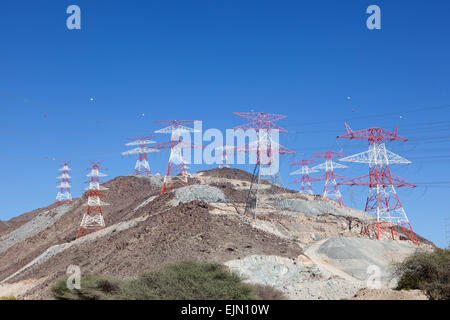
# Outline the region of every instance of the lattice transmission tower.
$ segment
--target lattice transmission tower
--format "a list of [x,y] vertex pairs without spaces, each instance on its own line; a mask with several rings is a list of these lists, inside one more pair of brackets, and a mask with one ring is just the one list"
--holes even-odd
[[284,188],[279,171],[280,170],[273,171],[273,164],[278,169],[280,163],[275,163],[278,159],[279,155],[286,154],[294,154],[296,153],[282,146],[274,140],[273,134],[281,132],[285,133],[288,131],[273,123],[287,117],[286,116],[259,112],[261,113],[232,113],[250,121],[251,122],[234,128],[243,130],[252,129],[256,131],[256,140],[235,148],[236,151],[243,152],[256,155],[256,161],[246,203],[244,214],[251,215],[256,219],[258,213],[258,209],[269,210],[274,207],[279,208],[277,209],[286,207],[285,200],[278,194],[271,191],[273,185],[278,186],[278,193],[282,192]]
[[166,172],[160,194],[163,194],[169,190],[188,185],[187,161],[183,156],[182,150],[187,149],[201,147],[189,142],[183,140],[183,135],[190,134],[199,131],[195,129],[187,126],[194,124],[194,122],[199,120],[169,120],[165,121],[154,121],[157,123],[168,126],[154,132],[157,133],[163,133],[170,134],[171,136],[170,140],[159,144],[154,147],[156,149],[170,149],[170,155]]
[[220,158],[218,167],[221,168],[230,168],[229,162],[228,159],[228,151],[230,150],[234,150],[234,147],[223,144],[222,146],[219,146],[215,148],[215,152],[218,153],[220,153]]
[[86,210],[83,216],[82,221],[78,230],[76,238],[79,238],[96,231],[101,229],[105,227],[104,219],[103,217],[102,206],[110,205],[100,199],[103,198],[102,191],[109,189],[100,185],[101,182],[100,177],[108,176],[99,170],[108,170],[105,168],[100,167],[102,161],[95,163],[91,161],[92,166],[86,170],[92,170],[87,176],[91,179],[86,183],[89,183],[88,192],[88,199],[86,205]]
[[157,142],[150,140],[154,137],[150,136],[152,137],[147,137],[129,138],[126,140],[131,140],[131,142],[127,143],[126,146],[138,146],[135,148],[122,153],[122,155],[131,155],[138,154],[138,159],[135,166],[133,173],[135,175],[142,175],[146,176],[151,175],[151,170],[150,166],[148,162],[147,154],[153,152],[159,152],[159,150],[154,148],[148,147],[147,145],[156,143]]
[[300,190],[299,192],[303,194],[309,194],[313,195],[313,190],[312,190],[310,174],[311,173],[318,172],[308,167],[310,165],[316,162],[315,161],[310,159],[305,159],[298,161],[291,164],[291,167],[296,166],[300,166],[300,168],[290,173],[290,175],[301,175],[301,177],[292,181],[291,183],[294,184],[300,184]]
[[55,207],[64,204],[70,203],[72,202],[72,198],[70,190],[71,186],[70,185],[70,178],[71,178],[69,173],[71,170],[70,166],[69,168],[70,161],[66,161],[68,162],[63,162],[63,165],[57,170],[62,172],[61,173],[58,177],[57,177],[59,185],[57,185],[58,191],[55,203],[53,207]]
[[347,133],[337,137],[350,139],[367,140],[369,145],[369,150],[339,160],[348,162],[369,164],[369,174],[342,182],[339,184],[353,186],[364,186],[369,187],[369,191],[365,207],[365,211],[375,217],[365,222],[361,232],[363,234],[370,237],[374,236],[379,240],[383,233],[394,240],[399,230],[402,230],[405,235],[414,243],[419,244],[403,207],[396,192],[396,188],[401,187],[416,187],[414,185],[397,176],[392,174],[389,166],[392,164],[410,164],[410,161],[386,149],[385,142],[398,141],[406,141],[408,140],[398,135],[398,126],[392,131],[377,127],[373,127],[353,132],[349,126],[345,124]]
[[341,164],[333,161],[333,158],[341,157],[345,156],[344,154],[332,151],[325,151],[320,153],[316,153],[313,158],[324,158],[325,162],[316,166],[312,167],[312,170],[317,171],[322,170],[326,171],[324,175],[317,177],[311,179],[311,181],[325,181],[324,189],[323,193],[323,197],[329,199],[336,201],[340,206],[344,206],[344,202],[338,186],[337,180],[343,180],[348,179],[344,177],[334,173],[334,169],[343,169],[348,167]]

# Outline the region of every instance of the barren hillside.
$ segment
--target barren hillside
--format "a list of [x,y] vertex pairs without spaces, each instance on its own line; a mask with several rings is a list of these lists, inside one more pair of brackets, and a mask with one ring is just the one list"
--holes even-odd
[[[111,205],[104,207],[105,229],[76,240],[75,236],[83,213],[86,195],[68,205],[51,210],[47,208],[36,210],[16,219],[16,227],[7,229],[0,243],[0,295],[10,292],[24,299],[51,299],[49,288],[58,278],[64,276],[68,265],[78,265],[84,273],[99,273],[131,278],[143,271],[155,269],[165,264],[185,260],[211,261],[223,263],[252,282],[268,284],[281,290],[293,299],[338,299],[351,297],[361,288],[365,288],[367,266],[376,265],[382,269],[384,285],[390,287],[389,267],[392,262],[399,261],[417,248],[408,241],[376,240],[361,238],[359,234],[363,212],[338,205],[319,196],[307,196],[266,183],[272,197],[285,197],[286,203],[281,207],[263,208],[257,220],[243,214],[252,175],[241,170],[224,168],[200,172],[190,178],[191,185],[160,195],[161,177],[145,177],[129,176],[116,178],[103,185],[109,189],[104,200]],[[423,239],[422,248],[431,248],[432,244]]]

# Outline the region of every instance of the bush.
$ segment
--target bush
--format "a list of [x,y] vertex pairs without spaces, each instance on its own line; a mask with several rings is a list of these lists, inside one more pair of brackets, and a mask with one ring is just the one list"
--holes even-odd
[[192,300],[222,300],[226,299],[233,300],[247,300],[258,299],[255,289],[249,285],[245,284],[238,276],[228,271],[225,266],[219,264],[209,263],[182,262],[170,265],[158,271],[144,273],[138,279],[128,282],[123,288],[120,298],[124,299],[139,300],[155,299],[168,300],[177,300],[181,299]]
[[418,289],[423,290],[430,300],[450,300],[450,250],[446,249],[437,249],[432,253],[418,251],[395,266],[395,275],[399,276],[399,281],[397,287],[398,290],[404,289],[408,290],[413,289]]
[[74,300],[101,300],[110,299],[133,300],[239,300],[272,299],[279,299],[283,298],[282,292],[266,286],[254,286],[244,283],[240,277],[230,271],[223,265],[212,263],[181,262],[174,264],[168,265],[159,270],[141,274],[137,279],[127,280],[119,280],[98,275],[87,275],[82,277],[80,290],[75,289],[69,290],[66,285],[67,278],[59,281],[51,289],[55,299]]
[[102,300],[114,298],[114,295],[119,293],[121,283],[119,280],[109,277],[98,275],[87,274],[81,278],[81,288],[71,290],[67,288],[67,277],[57,282],[51,289],[55,298],[59,300]]
[[17,300],[17,298],[13,296],[2,296],[1,298],[0,296],[0,300]]

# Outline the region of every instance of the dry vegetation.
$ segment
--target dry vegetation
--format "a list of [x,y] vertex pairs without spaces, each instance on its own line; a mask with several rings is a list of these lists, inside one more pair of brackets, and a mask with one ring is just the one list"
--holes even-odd
[[68,289],[66,284],[67,278],[60,280],[51,288],[55,298],[61,300],[182,300],[235,300],[284,299],[283,294],[277,290],[267,286],[255,286],[245,283],[235,274],[227,270],[225,266],[213,263],[203,263],[187,261],[168,265],[156,271],[142,273],[137,279],[125,280],[93,274],[83,276],[81,280],[81,289]]

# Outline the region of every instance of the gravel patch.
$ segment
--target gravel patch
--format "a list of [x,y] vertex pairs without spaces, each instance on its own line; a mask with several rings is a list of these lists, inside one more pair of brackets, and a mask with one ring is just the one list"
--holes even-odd
[[133,212],[135,212],[141,208],[145,206],[152,201],[158,197],[159,196],[153,196],[149,198],[143,202],[138,206],[134,209],[133,208]]
[[10,233],[3,236],[0,242],[0,252],[4,251],[16,243],[24,240],[44,230],[51,225],[60,218],[72,208],[73,203],[69,205],[65,204],[59,206],[52,211],[46,210],[41,212],[34,218],[20,227],[16,229]]
[[317,250],[318,256],[333,266],[362,281],[366,281],[371,274],[368,266],[375,266],[379,268],[380,272],[380,280],[383,286],[392,287],[396,281],[392,277],[392,264],[402,260],[416,251],[418,247],[407,241],[381,240],[375,240],[364,238],[349,238],[331,238],[322,243]]
[[66,243],[67,244],[55,245],[49,248],[42,254],[20,269],[11,275],[1,281],[0,284],[4,284],[5,283],[19,274],[35,265],[42,263],[49,259],[53,256],[66,248],[67,248],[68,244]]
[[191,186],[182,187],[175,190],[175,198],[170,203],[175,206],[180,203],[185,203],[193,201],[200,201],[208,203],[213,203],[222,202],[224,203],[229,202],[226,198],[222,190],[218,189],[218,188],[206,185],[189,185]]
[[350,208],[345,207],[341,207],[337,205],[332,202],[324,201],[312,201],[300,199],[286,199],[279,203],[278,208],[302,213],[308,216],[315,216],[328,213],[340,216],[350,216],[360,218],[367,218],[372,216],[362,211],[357,210]]
[[320,269],[316,265],[306,266],[299,262],[291,259],[277,256],[267,256],[253,255],[237,260],[232,260],[225,263],[232,271],[245,278],[247,282],[272,286],[286,294],[290,299],[299,300],[334,300],[352,297],[362,285],[355,283],[340,278]]
[[135,177],[149,181],[151,186],[153,187],[162,188],[164,177],[165,176],[157,175],[144,176],[140,175],[133,175],[131,176]]

